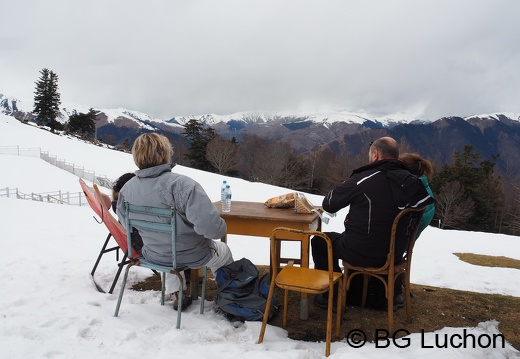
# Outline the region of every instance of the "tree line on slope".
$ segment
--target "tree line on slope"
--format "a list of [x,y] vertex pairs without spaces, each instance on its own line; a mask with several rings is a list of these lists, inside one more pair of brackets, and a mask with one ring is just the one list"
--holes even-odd
[[[317,146],[310,151],[303,153],[296,153],[289,143],[284,141],[272,141],[254,134],[245,134],[239,144],[235,138],[228,140],[218,135],[213,129],[194,119],[190,119],[184,126],[183,135],[189,143],[188,148],[181,142],[174,144],[176,148],[175,161],[198,169],[241,178],[255,182],[260,182],[317,194],[325,194],[337,184],[348,178],[353,170],[365,164],[367,159],[362,153],[355,155],[341,151],[334,151],[328,146]],[[451,163],[437,166],[431,186],[437,201],[436,208],[436,221],[440,227],[500,233],[520,234],[520,179],[516,179],[511,183],[504,183],[503,179],[495,173],[496,155],[489,160],[483,159],[479,153],[474,153],[472,145],[465,145],[463,152],[455,152]],[[62,130],[88,138],[95,136],[95,111],[91,108],[88,113],[78,113],[74,111],[65,125],[55,120],[59,114],[60,96],[58,89],[58,76],[52,71],[42,68],[40,77],[36,84],[33,114],[37,117],[37,124],[49,126],[51,131]],[[413,149],[401,148],[401,152],[417,152]],[[130,146],[127,142],[123,149],[128,150]]]
[[[246,134],[238,143],[235,138],[228,140],[220,136],[211,128],[192,118],[185,125],[183,134],[189,141],[190,145],[186,148],[180,143],[175,144],[178,150],[176,162],[203,170],[241,178],[255,182],[261,182],[316,194],[325,194],[335,186],[349,177],[353,170],[367,163],[367,155],[362,153],[354,155],[345,152],[338,154],[326,146],[316,147],[307,153],[296,153],[289,143],[284,141],[275,141],[252,134]],[[518,234],[520,230],[520,184],[508,191],[511,186],[506,186],[502,177],[494,173],[498,154],[489,159],[483,159],[481,154],[474,152],[473,146],[467,144],[462,151],[453,153],[451,163],[437,164],[431,187],[437,201],[434,224],[447,229],[451,228],[498,233]],[[421,152],[403,144],[400,152]]]

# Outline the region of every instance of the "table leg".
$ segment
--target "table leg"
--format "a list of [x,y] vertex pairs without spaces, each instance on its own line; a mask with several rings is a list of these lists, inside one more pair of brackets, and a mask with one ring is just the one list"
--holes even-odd
[[300,319],[303,320],[308,320],[309,318],[309,310],[308,297],[306,293],[303,293],[300,302]]
[[[309,268],[309,258],[310,236],[305,236],[301,243],[301,266],[305,268]],[[309,316],[308,315],[309,311],[308,294],[306,293],[301,293],[300,308],[300,320],[308,320]]]
[[196,300],[198,297],[198,269],[190,269],[191,273],[190,282],[190,295],[193,300]]

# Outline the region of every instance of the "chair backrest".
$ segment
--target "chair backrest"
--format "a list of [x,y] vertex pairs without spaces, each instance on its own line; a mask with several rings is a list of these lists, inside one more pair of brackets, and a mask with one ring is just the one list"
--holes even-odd
[[176,217],[174,209],[169,207],[165,208],[160,208],[156,207],[135,205],[125,201],[127,239],[131,242],[131,229],[135,228],[144,234],[149,231],[170,235],[172,246],[172,268],[176,268],[177,261],[176,258]]
[[407,237],[409,240],[405,254],[405,258],[411,257],[418,231],[421,219],[426,207],[422,207],[418,208],[406,208],[400,211],[393,221],[391,233],[389,251],[385,267],[395,267],[395,250],[398,231],[399,227],[405,227]]
[[101,217],[102,211],[101,203],[104,203],[109,209],[111,205],[111,201],[110,197],[105,194],[101,194],[102,201],[99,201],[94,192],[93,188],[89,186],[80,178],[79,181],[81,187],[90,206],[94,211],[97,215]]
[[277,227],[272,232],[270,238],[271,258],[272,268],[279,268],[280,264],[279,262],[281,253],[281,244],[276,241],[301,241],[303,236],[305,236],[309,238],[313,236],[320,237],[326,242],[329,273],[328,274],[330,282],[332,281],[334,276],[333,271],[333,263],[332,242],[326,234],[320,231],[308,230],[304,230],[282,227]]
[[112,215],[109,209],[111,204],[107,204],[105,200],[103,200],[103,195],[96,184],[94,184],[94,193],[97,200],[101,205],[101,210],[100,216],[103,222],[110,232],[112,236],[118,245],[124,253],[128,252],[130,258],[138,258],[139,256],[133,248],[128,246],[127,234],[125,229]]

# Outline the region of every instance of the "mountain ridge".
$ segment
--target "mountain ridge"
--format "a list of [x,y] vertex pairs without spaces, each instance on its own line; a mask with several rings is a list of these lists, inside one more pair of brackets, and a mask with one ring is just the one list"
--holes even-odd
[[[271,141],[288,141],[294,150],[299,153],[311,151],[315,147],[328,147],[334,152],[342,151],[354,156],[363,152],[369,142],[380,136],[390,136],[426,157],[443,164],[449,162],[454,152],[462,152],[465,145],[472,145],[475,152],[480,153],[486,160],[499,153],[497,164],[500,172],[516,176],[520,173],[520,164],[516,157],[520,150],[520,114],[511,112],[500,112],[463,117],[457,116],[448,116],[432,121],[425,121],[403,113],[392,116],[373,116],[365,113],[335,112],[301,112],[297,113],[279,112],[245,111],[227,115],[207,114],[195,116],[176,116],[166,120],[162,120],[141,112],[122,108],[116,109],[93,109],[97,111],[97,136],[113,145],[131,142],[142,133],[157,131],[163,132],[171,139],[189,146],[182,134],[184,130],[183,125],[191,119],[196,119],[211,127],[220,135],[228,139],[235,138],[239,143],[243,136],[252,134],[267,138]],[[35,120],[28,105],[12,97],[8,97],[0,93],[0,112],[25,120]],[[59,121],[65,123],[73,111],[88,113],[89,107],[78,105],[61,108]]]

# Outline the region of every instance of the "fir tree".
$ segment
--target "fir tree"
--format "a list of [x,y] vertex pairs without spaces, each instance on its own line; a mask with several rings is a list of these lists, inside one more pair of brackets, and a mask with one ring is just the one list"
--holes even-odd
[[464,198],[469,198],[474,204],[474,209],[469,217],[465,222],[459,224],[463,229],[492,232],[497,232],[499,229],[499,220],[502,216],[503,195],[500,183],[500,177],[495,174],[494,169],[498,155],[493,155],[491,160],[482,160],[482,155],[478,153],[473,152],[473,146],[465,145],[463,153],[455,152],[453,158],[453,163],[450,165],[446,165],[435,175],[434,180],[431,185],[434,192],[438,194],[442,197],[442,189],[446,184],[456,182],[461,185],[459,192],[464,193]]
[[75,110],[69,118],[69,121],[67,125],[67,130],[71,132],[76,133],[84,134],[88,136],[93,136],[95,132],[95,124],[96,114],[95,110],[91,108],[88,113],[80,113],[78,114]]
[[195,119],[190,119],[184,126],[183,136],[187,138],[190,142],[190,147],[184,156],[189,160],[192,167],[198,169],[208,171],[213,171],[214,168],[210,161],[206,158],[206,150],[209,142],[215,137],[215,133],[213,129],[204,127],[203,124]]
[[36,86],[35,92],[33,113],[36,115],[38,124],[43,125],[48,125],[52,133],[53,131],[61,125],[56,120],[59,113],[59,107],[61,103],[60,99],[60,95],[58,91],[58,75],[45,68],[40,71],[41,76],[38,81],[35,82]]

